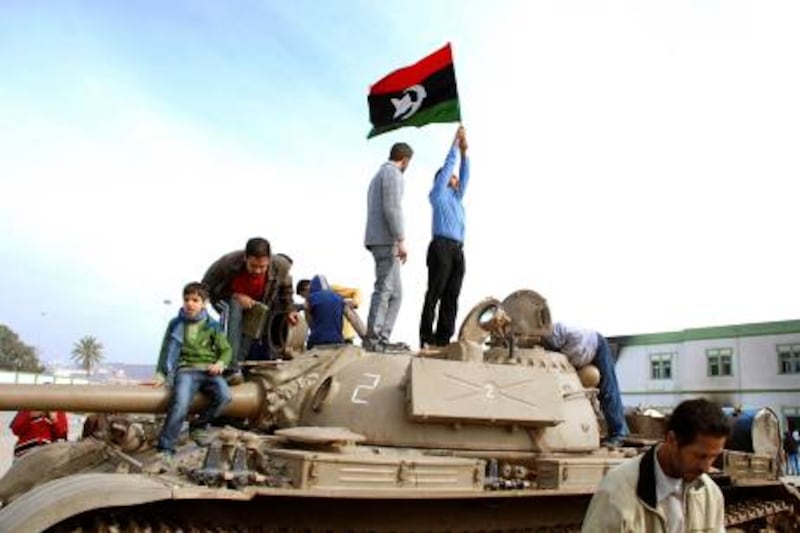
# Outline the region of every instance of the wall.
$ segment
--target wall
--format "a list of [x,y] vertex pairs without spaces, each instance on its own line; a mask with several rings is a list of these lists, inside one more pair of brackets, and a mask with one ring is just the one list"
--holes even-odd
[[[800,332],[767,335],[723,336],[712,338],[648,344],[621,344],[616,365],[617,375],[625,406],[638,406],[671,407],[685,399],[703,396],[729,406],[740,405],[746,408],[769,407],[779,415],[800,413],[800,374],[780,374],[777,349],[778,344],[800,343]],[[708,376],[706,349],[732,348],[733,376]],[[652,380],[650,372],[650,353],[674,352],[671,380]],[[654,334],[650,337],[665,336],[667,334]],[[639,336],[646,340],[649,336]],[[781,416],[783,424],[786,416]]]

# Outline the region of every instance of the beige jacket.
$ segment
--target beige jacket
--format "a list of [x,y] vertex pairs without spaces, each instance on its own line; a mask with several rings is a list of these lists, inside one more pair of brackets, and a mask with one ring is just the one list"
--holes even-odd
[[[616,467],[605,476],[593,497],[584,519],[582,533],[661,533],[666,531],[665,517],[656,509],[655,446],[647,452]],[[709,476],[704,474],[686,489],[685,504],[686,513],[685,520],[687,532],[724,532],[724,502],[721,490]]]

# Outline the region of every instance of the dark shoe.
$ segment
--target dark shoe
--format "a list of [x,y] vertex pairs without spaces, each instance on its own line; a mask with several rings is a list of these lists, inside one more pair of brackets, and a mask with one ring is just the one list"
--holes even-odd
[[362,348],[367,351],[374,352],[382,353],[386,351],[386,345],[378,341],[372,340],[364,340],[362,343]]
[[616,448],[624,446],[624,436],[618,435],[614,435],[616,436],[611,436],[606,438],[601,441],[601,446],[612,448]]
[[410,347],[408,344],[401,342],[395,342],[391,343],[387,342],[384,346],[385,346],[385,351],[397,352],[410,351]]

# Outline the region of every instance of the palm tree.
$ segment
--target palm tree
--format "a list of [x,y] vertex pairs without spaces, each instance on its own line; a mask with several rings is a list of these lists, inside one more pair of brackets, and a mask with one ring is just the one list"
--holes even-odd
[[94,336],[84,336],[73,345],[73,349],[71,353],[71,359],[81,367],[86,370],[87,376],[90,375],[93,368],[97,367],[103,358],[103,345]]

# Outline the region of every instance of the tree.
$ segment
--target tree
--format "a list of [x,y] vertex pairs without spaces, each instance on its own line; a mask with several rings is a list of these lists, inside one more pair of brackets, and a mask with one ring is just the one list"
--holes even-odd
[[85,336],[74,343],[71,355],[72,360],[86,371],[88,377],[92,372],[92,369],[98,366],[103,359],[103,345],[94,336]]
[[26,344],[20,340],[18,335],[6,325],[0,324],[0,368],[11,370],[34,372],[39,373],[45,370],[39,359],[35,348]]

